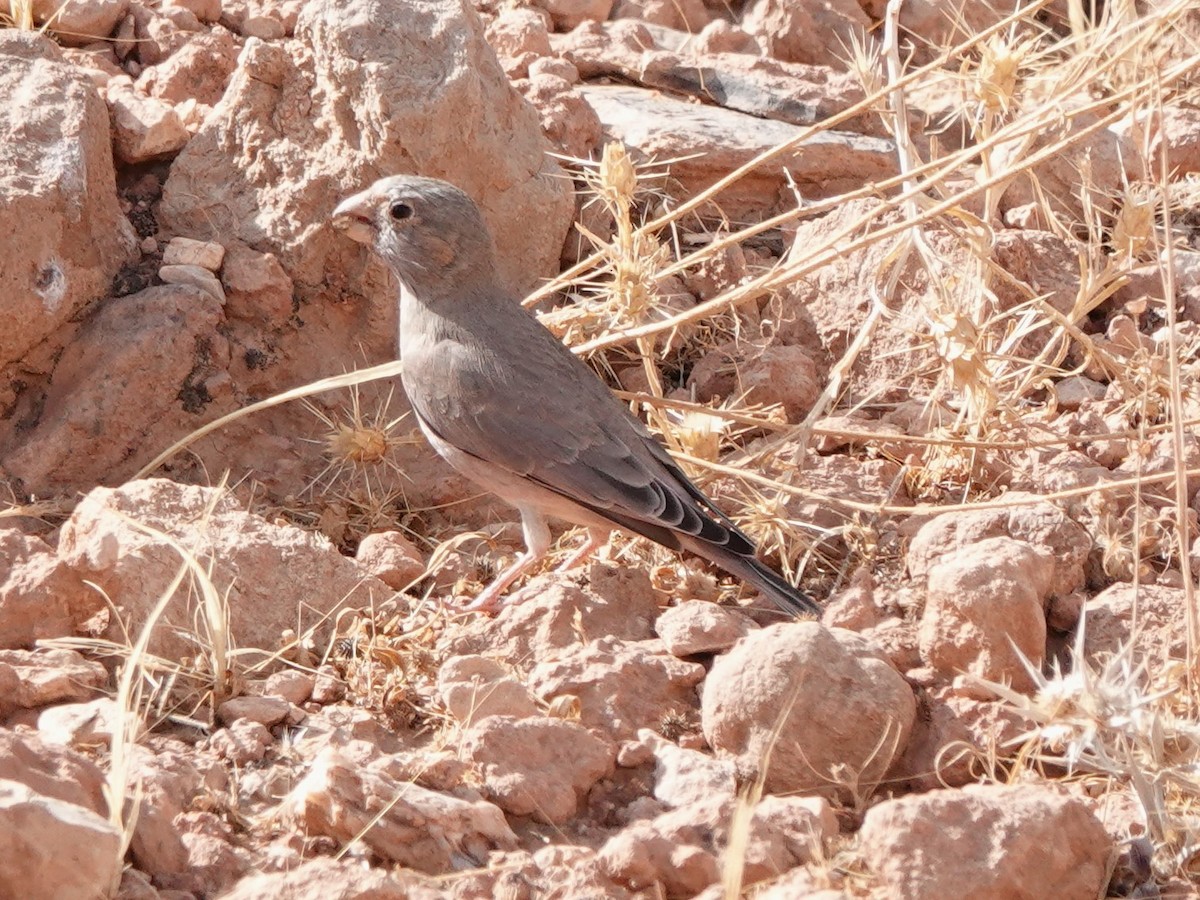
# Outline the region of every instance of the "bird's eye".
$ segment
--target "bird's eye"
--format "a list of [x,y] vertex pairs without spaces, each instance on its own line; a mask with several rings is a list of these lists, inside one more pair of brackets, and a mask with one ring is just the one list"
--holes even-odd
[[401,201],[397,201],[392,203],[389,209],[389,213],[392,219],[397,221],[409,218],[413,215],[414,211],[412,206],[407,203]]

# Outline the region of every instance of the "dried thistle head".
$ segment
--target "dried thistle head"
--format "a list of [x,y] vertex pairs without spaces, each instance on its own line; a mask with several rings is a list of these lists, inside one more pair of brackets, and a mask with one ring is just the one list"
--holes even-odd
[[971,82],[972,93],[984,113],[992,115],[1008,115],[1015,106],[1022,69],[1027,65],[1036,42],[1036,38],[1028,38],[1022,41],[1015,41],[1011,36],[995,35],[981,46],[979,62],[975,68]]

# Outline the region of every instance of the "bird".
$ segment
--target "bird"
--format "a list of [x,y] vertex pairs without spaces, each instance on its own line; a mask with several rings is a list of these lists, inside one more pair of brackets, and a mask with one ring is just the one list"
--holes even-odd
[[456,470],[517,509],[527,548],[464,609],[494,612],[504,605],[505,591],[550,550],[549,518],[586,527],[587,539],[559,568],[570,569],[604,545],[614,528],[641,536],[673,550],[693,552],[750,585],[790,615],[819,613],[817,603],[757,557],[754,543],[688,478],[664,447],[594,373],[506,289],[497,273],[495,244],[480,209],[464,191],[443,180],[413,175],[398,175],[382,178],[336,205],[330,224],[349,238],[373,250],[399,282],[399,350],[401,381],[420,429],[434,449]]

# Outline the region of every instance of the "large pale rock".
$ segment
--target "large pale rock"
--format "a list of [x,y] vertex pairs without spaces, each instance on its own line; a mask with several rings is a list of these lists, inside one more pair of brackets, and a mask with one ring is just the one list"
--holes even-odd
[[125,16],[129,6],[129,0],[47,0],[32,0],[32,11],[35,24],[47,26],[60,42],[69,46],[83,46],[109,37],[120,20]]
[[579,698],[581,708],[580,720],[586,726],[618,740],[635,738],[641,728],[660,729],[665,718],[692,710],[696,707],[696,686],[704,676],[703,667],[676,658],[662,651],[655,641],[630,642],[604,638],[563,652],[557,659],[540,664],[530,673],[529,684],[547,702],[563,695]]
[[933,566],[958,553],[965,547],[991,537],[1007,536],[1046,550],[1053,562],[1050,580],[1044,589],[1048,595],[1065,596],[1084,584],[1084,565],[1091,547],[1091,539],[1084,528],[1051,503],[1041,503],[1014,506],[1004,509],[953,512],[940,514],[922,525],[910,543],[906,561],[910,574],[919,584],[928,577]]
[[[232,641],[236,647],[276,650],[285,631],[300,633],[316,626],[328,628],[327,615],[343,605],[369,605],[392,595],[385,584],[365,575],[323,538],[293,526],[276,525],[240,509],[229,496],[219,497],[216,489],[180,485],[158,479],[132,482],[118,489],[98,488],[85,497],[62,529],[59,552],[67,564],[96,585],[117,605],[131,635],[136,635],[179,569],[181,556],[168,542],[137,527],[141,525],[173,535],[205,567],[219,596],[227,600]],[[151,642],[152,651],[175,659],[200,653],[205,642],[198,593],[184,588],[166,609]],[[127,633],[116,628],[114,639]]]
[[494,849],[515,849],[517,840],[499,808],[483,801],[472,802],[399,781],[370,766],[362,768],[333,750],[326,750],[315,761],[310,771],[285,802],[284,811],[308,836],[328,835],[341,843],[361,839],[377,856],[423,872],[440,874],[480,866]]
[[10,236],[0,257],[0,296],[4,296],[5,322],[0,339],[0,410],[12,403],[13,389],[7,376],[11,364],[51,336],[86,304],[103,294],[120,268],[136,250],[134,232],[117,205],[108,118],[105,106],[85,72],[65,62],[60,51],[45,37],[13,30],[0,30],[0,169],[0,233]]
[[344,293],[348,279],[357,283],[354,291],[379,301],[377,338],[391,337],[395,298],[375,264],[364,277],[366,251],[332,232],[327,217],[339,199],[384,175],[413,172],[454,181],[478,201],[498,238],[501,277],[521,290],[552,271],[573,211],[570,187],[547,157],[536,114],[509,85],[473,11],[456,0],[317,0],[301,10],[294,42],[286,46],[249,40],[223,99],[173,166],[160,206],[161,222],[175,232],[202,239],[233,238],[277,255],[304,297]]
[[995,537],[965,547],[954,555],[948,556],[929,570],[927,598],[920,625],[920,650],[924,662],[951,678],[961,671],[1028,691],[1034,684],[1026,665],[1040,671],[1046,647],[1045,599],[1055,564],[1049,554],[1031,545],[1005,537]]
[[860,833],[860,845],[869,865],[886,887],[886,895],[897,900],[933,900],[948,897],[970,897],[979,900],[1044,897],[1050,885],[1054,896],[1066,900],[1083,900],[1103,895],[1111,838],[1083,801],[1046,786],[969,785],[961,789],[936,790],[883,802],[868,811]]
[[435,884],[423,885],[421,877],[405,869],[390,874],[377,867],[369,867],[356,860],[320,856],[313,858],[285,871],[250,875],[239,882],[230,892],[221,895],[224,900],[263,900],[268,897],[277,900],[319,900],[336,896],[340,900],[442,900],[446,893]]
[[109,812],[104,796],[105,775],[92,760],[67,747],[44,741],[35,733],[19,733],[0,727],[0,780],[19,782],[41,796],[52,798],[87,809],[104,817]]
[[100,607],[100,598],[84,585],[79,577],[61,562],[45,542],[14,527],[0,528],[0,560],[4,561],[0,573],[0,648],[29,647],[38,639],[68,636]]
[[705,682],[702,700],[702,727],[709,744],[719,753],[735,756],[749,769],[761,768],[770,753],[764,784],[770,793],[814,791],[833,796],[866,793],[883,778],[893,760],[904,752],[916,717],[916,704],[911,688],[880,652],[859,635],[840,629],[828,629],[813,621],[773,625],[749,635],[715,663]]
[[99,900],[118,879],[122,867],[120,830],[106,819],[88,809],[36,793],[22,783],[0,780],[0,895],[28,900],[56,900],[68,897],[84,900]]
[[32,427],[6,441],[0,432],[0,462],[32,492],[87,489],[100,480],[115,481],[128,477],[153,453],[203,424],[207,417],[236,407],[226,373],[230,348],[217,327],[224,321],[218,301],[195,287],[177,285],[154,288],[106,302],[83,326],[58,361]]
[[[732,110],[696,104],[636,88],[606,85],[584,85],[580,91],[599,116],[606,139],[622,141],[644,158],[672,159],[671,177],[680,184],[681,199],[699,192],[762,153],[798,136],[806,129],[785,122],[762,119]],[[889,140],[838,131],[828,131],[814,135],[787,153],[751,171],[721,195],[722,208],[732,217],[759,215],[774,209],[787,185],[786,171],[808,196],[827,196],[891,176],[896,173],[894,149]]]
[[770,56],[786,61],[825,65],[838,69],[845,69],[852,37],[863,41],[872,24],[856,0],[823,0],[819,2],[798,2],[794,0],[753,0],[747,7],[740,24],[743,29],[758,41]]
[[465,760],[475,765],[481,777],[481,790],[485,797],[512,815],[528,815],[548,824],[564,824],[574,816],[581,801],[596,782],[613,772],[616,746],[598,737],[576,722],[544,717],[518,719],[505,716],[490,716],[471,727],[463,737],[460,752]]

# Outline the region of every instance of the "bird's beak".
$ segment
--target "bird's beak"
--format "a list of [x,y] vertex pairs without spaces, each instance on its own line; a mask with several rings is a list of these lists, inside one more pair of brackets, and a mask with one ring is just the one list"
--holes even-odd
[[364,191],[350,197],[341,202],[333,212],[331,220],[333,227],[344,233],[353,240],[369,245],[374,243],[376,234],[373,216],[375,203],[370,191]]

